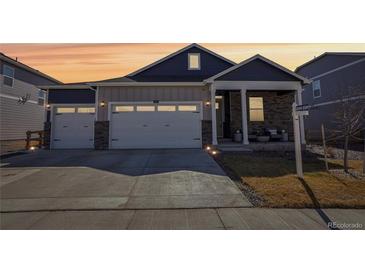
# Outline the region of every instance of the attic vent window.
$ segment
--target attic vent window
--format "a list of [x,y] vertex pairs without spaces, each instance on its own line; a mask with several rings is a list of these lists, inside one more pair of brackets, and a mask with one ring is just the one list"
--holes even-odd
[[200,54],[198,53],[189,53],[188,56],[188,69],[191,70],[200,70]]

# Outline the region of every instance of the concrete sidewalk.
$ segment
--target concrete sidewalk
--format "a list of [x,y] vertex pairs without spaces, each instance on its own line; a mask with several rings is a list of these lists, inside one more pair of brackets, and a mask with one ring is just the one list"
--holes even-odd
[[1,213],[0,225],[2,229],[177,229],[204,229],[208,230],[217,229],[247,229],[258,230],[264,229],[268,230],[277,229],[282,230],[295,229],[306,230],[329,229],[327,222],[336,223],[342,229],[365,229],[365,210],[341,209],[325,209],[320,212],[314,209],[275,209],[253,208],[220,208],[216,209],[182,209],[160,210],[127,210],[69,211]]

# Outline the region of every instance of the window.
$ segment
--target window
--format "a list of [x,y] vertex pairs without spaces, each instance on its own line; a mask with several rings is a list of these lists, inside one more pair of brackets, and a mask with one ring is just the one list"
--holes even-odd
[[10,87],[13,87],[14,77],[14,68],[10,67],[11,66],[4,65],[3,68],[3,73],[4,77],[3,81],[4,85],[6,85]]
[[136,108],[138,112],[151,112],[155,111],[155,106],[137,106]]
[[58,107],[57,109],[57,113],[75,113],[75,108],[71,107]]
[[321,97],[321,93],[320,80],[317,80],[313,82],[313,98],[316,98]]
[[168,111],[166,112],[170,111],[171,112],[176,111],[176,107],[173,105],[159,105],[158,107],[158,111],[163,111],[161,112]]
[[78,107],[77,110],[78,113],[95,113],[95,107]]
[[45,102],[46,92],[42,90],[39,90],[38,93],[38,105],[39,105],[43,106]]
[[188,111],[192,112],[197,111],[197,106],[195,105],[179,105],[178,107],[178,111]]
[[115,111],[118,112],[133,112],[134,110],[134,106],[124,105],[126,106],[115,106]]
[[191,70],[200,70],[200,54],[198,53],[189,53],[188,56],[188,69]]
[[257,121],[259,122],[264,121],[263,99],[263,97],[249,97],[249,111],[250,121]]

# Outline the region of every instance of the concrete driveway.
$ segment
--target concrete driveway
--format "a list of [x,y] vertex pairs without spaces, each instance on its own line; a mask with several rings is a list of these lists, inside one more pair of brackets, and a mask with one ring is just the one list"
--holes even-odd
[[197,208],[251,207],[251,204],[213,159],[202,150],[192,149],[184,150],[129,150],[107,151],[66,150],[42,151],[14,157],[3,160],[1,164],[1,212],[9,212],[56,210],[129,209],[162,209]]

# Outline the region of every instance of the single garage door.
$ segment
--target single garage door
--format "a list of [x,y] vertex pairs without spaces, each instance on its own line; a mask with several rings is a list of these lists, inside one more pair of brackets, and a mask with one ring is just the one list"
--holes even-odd
[[115,149],[120,148],[201,148],[201,116],[199,103],[191,104],[173,104],[165,103],[163,104],[116,104],[112,105],[110,118],[111,124],[111,142],[110,147]]
[[52,148],[57,149],[65,149],[94,148],[94,129],[95,111],[95,107],[75,106],[64,106],[62,107],[55,107],[54,110],[52,128]]

